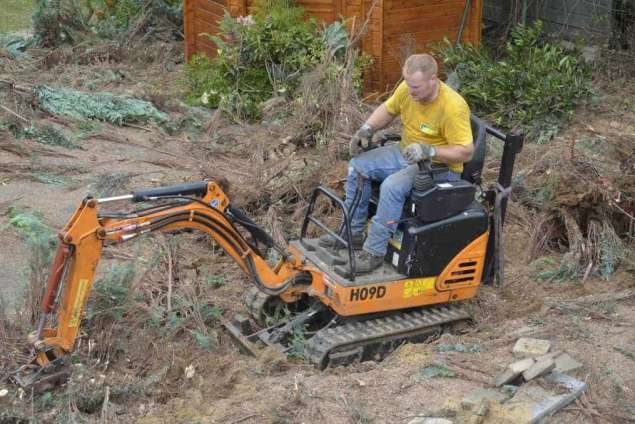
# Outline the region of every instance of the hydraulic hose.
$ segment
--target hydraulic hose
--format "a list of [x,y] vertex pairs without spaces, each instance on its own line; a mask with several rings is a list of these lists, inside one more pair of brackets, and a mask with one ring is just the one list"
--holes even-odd
[[[248,255],[246,249],[242,249],[236,245],[235,241],[224,234],[218,229],[222,229],[227,233],[227,227],[225,227],[218,221],[210,217],[200,214],[195,213],[194,217],[190,218],[190,213],[186,212],[182,212],[165,217],[152,221],[149,227],[149,231],[156,231],[168,225],[178,222],[187,221],[196,222],[207,227],[229,244],[229,246],[241,255],[245,257],[245,264],[247,273],[260,290],[269,295],[278,295],[283,292],[294,283],[295,277],[291,278],[283,283],[279,288],[273,289],[266,286],[261,280],[252,257]],[[240,243],[245,241],[238,240]]]

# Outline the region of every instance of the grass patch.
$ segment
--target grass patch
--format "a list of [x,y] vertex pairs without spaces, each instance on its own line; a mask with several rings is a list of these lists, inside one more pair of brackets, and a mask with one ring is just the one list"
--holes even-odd
[[3,0],[2,5],[3,10],[0,14],[0,34],[4,34],[21,30],[31,29],[32,25],[31,16],[35,8],[35,0]]

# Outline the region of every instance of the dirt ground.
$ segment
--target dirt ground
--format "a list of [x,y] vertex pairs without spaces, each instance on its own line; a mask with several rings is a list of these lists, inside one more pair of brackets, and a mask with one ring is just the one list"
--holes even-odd
[[[141,352],[134,345],[144,346],[149,335],[131,334],[116,326],[109,327],[108,340],[121,340],[127,346],[109,365],[90,355],[91,343],[102,344],[105,334],[82,334],[78,351],[87,359],[62,391],[66,396],[38,403],[38,412],[23,419],[35,422],[238,423],[407,423],[417,417],[448,417],[458,423],[468,421],[458,404],[474,388],[487,387],[492,377],[513,360],[511,349],[520,335],[550,340],[553,350],[565,351],[584,365],[571,375],[587,383],[589,388],[579,399],[547,420],[552,423],[631,423],[635,418],[635,290],[632,273],[618,272],[606,280],[592,276],[584,282],[548,282],[533,278],[527,248],[532,230],[512,200],[505,232],[506,282],[500,289],[485,285],[469,306],[475,322],[464,335],[447,334],[430,344],[404,345],[383,361],[318,371],[302,360],[282,358],[268,351],[259,358],[244,356],[220,328],[215,329],[219,342],[213,351],[192,347],[183,334],[149,341],[152,350]],[[13,137],[9,131],[0,131],[0,285],[3,299],[16,306],[26,284],[30,252],[22,235],[9,224],[8,207],[40,212],[51,228],[61,228],[87,192],[103,195],[125,194],[132,189],[192,181],[222,176],[228,179],[239,203],[267,185],[277,164],[282,175],[319,160],[324,152],[302,147],[279,154],[260,155],[262,148],[274,150],[276,140],[250,140],[253,133],[228,126],[186,128],[172,136],[153,124],[118,127],[102,123],[99,131],[78,141],[83,149],[70,149]],[[181,45],[162,43],[116,60],[42,65],[49,52],[35,52],[33,61],[11,62],[0,71],[0,80],[17,85],[45,85],[132,95],[150,99],[179,123],[195,112],[177,102],[178,82],[182,76]],[[635,92],[632,82],[621,78],[597,84],[602,93],[602,106],[578,111],[570,127],[553,140],[551,149],[565,149],[585,134],[622,135],[625,144],[635,142]],[[225,282],[210,292],[208,300],[222,309],[225,317],[245,311],[240,298],[250,284],[236,266],[206,238],[186,233],[175,238],[181,263],[181,281],[202,277],[201,269],[210,269]],[[165,238],[152,238],[133,247],[109,248],[99,275],[114,262],[150,257],[166,245]],[[70,133],[77,123],[26,108],[22,102],[4,104],[18,114],[39,123],[51,123]],[[11,394],[0,401],[0,408],[30,409],[30,396],[21,397],[5,378],[0,383]],[[327,172],[316,175],[310,182],[341,186],[346,164],[341,159]],[[158,380],[143,394],[114,392],[128,380],[144,381],[157,374]],[[527,143],[516,170],[540,159],[546,146]],[[455,373],[453,378],[427,378],[422,369],[441,360]],[[284,230],[297,230],[297,211],[277,204]],[[76,383],[80,391],[101,393],[98,404],[88,407],[79,392],[68,387]],[[480,347],[475,353],[438,350],[440,343]],[[485,423],[523,422],[522,418],[506,416],[493,410]],[[210,112],[196,111],[197,117],[204,125],[213,118]],[[159,281],[162,273],[151,270],[147,275]],[[1,118],[18,120],[6,111],[0,111]],[[293,156],[294,164],[283,162],[285,153]],[[115,189],[105,183],[118,175]],[[246,210],[259,210],[253,202]],[[6,423],[24,421],[8,417]],[[113,73],[122,77],[104,79]],[[265,224],[264,215],[256,220]]]

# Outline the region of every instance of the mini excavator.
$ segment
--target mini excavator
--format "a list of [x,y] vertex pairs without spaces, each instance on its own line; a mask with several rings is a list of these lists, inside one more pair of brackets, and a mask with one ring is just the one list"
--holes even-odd
[[[37,328],[29,337],[35,355],[13,375],[16,382],[24,387],[49,387],[69,376],[68,357],[78,336],[82,316],[104,245],[124,242],[157,231],[167,233],[193,229],[209,234],[253,281],[255,287],[247,293],[246,304],[251,317],[239,316],[223,324],[246,351],[253,353],[255,346],[264,344],[289,353],[297,328],[305,330],[304,355],[320,369],[371,359],[379,359],[405,341],[420,342],[435,336],[452,324],[470,319],[461,302],[475,296],[480,284],[502,275],[501,233],[515,158],[522,148],[523,135],[506,135],[471,116],[475,153],[471,161],[465,164],[461,181],[437,181],[436,176],[447,168],[422,164],[382,267],[369,274],[357,275],[351,244],[350,215],[339,197],[323,186],[315,189],[305,215],[299,238],[283,248],[229,199],[217,183],[207,181],[136,191],[131,194],[107,198],[86,197],[59,234],[59,244],[41,303],[41,316]],[[502,141],[504,145],[497,184],[486,190],[481,189],[481,175],[485,154],[487,133]],[[340,229],[332,230],[314,215],[316,200],[324,196],[342,211]],[[320,247],[315,238],[307,238],[308,226],[315,226],[337,238],[343,248],[327,249]],[[109,212],[102,209],[103,205],[114,201],[144,202],[143,207],[127,212]],[[282,308],[292,312],[287,319],[267,327],[268,318]],[[277,261],[266,260],[262,248],[277,252]],[[377,202],[374,195],[368,211],[372,217]],[[391,141],[391,136],[383,136],[380,144]]]

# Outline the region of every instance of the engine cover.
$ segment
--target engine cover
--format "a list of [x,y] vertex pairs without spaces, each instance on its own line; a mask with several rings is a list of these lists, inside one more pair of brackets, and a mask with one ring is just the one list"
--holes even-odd
[[453,216],[468,208],[470,204],[474,201],[476,190],[474,186],[468,182],[463,180],[453,181],[438,182],[426,191],[422,191],[413,190],[405,208],[411,216],[419,218],[422,222],[432,222]]
[[396,267],[398,272],[409,277],[426,277],[439,275],[452,259],[470,243],[488,230],[488,214],[484,207],[473,199],[471,204],[462,212],[447,218],[433,222],[424,222],[417,217],[408,218],[402,221],[389,243],[386,259]]

